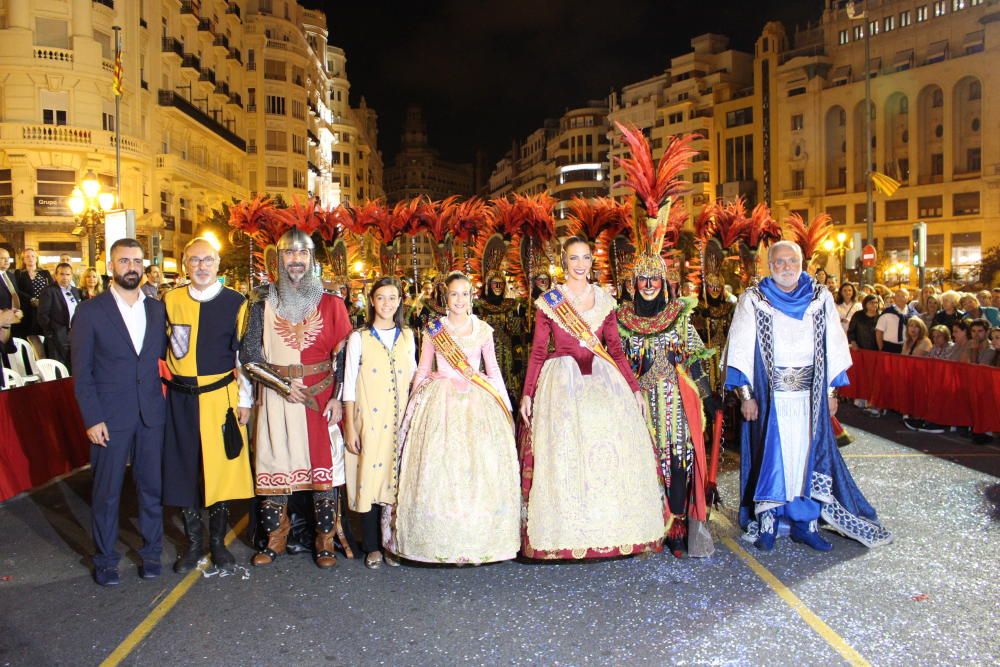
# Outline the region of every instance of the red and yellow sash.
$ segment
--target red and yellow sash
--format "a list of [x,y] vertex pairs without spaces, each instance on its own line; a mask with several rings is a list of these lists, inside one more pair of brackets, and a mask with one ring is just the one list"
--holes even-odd
[[510,422],[513,424],[513,418],[504,399],[493,385],[481,374],[472,367],[463,349],[450,335],[443,324],[441,318],[432,320],[427,324],[427,331],[436,349],[454,369],[475,385],[486,391],[500,406]]
[[617,363],[587,324],[568,301],[560,290],[552,289],[541,296],[548,308],[565,330],[587,347],[592,350],[594,354],[606,360],[617,368]]

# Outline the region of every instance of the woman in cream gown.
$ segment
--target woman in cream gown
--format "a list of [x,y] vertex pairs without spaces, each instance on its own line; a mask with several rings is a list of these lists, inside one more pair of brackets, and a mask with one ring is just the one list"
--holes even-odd
[[[598,286],[587,283],[593,261],[589,243],[573,236],[563,244],[563,258],[567,282],[538,297],[534,336],[520,412],[524,422],[522,449],[523,553],[530,558],[577,559],[619,556],[662,549],[665,529],[665,504],[655,451],[643,414],[646,405],[624,353],[618,331],[614,299]],[[549,353],[550,337],[555,349]]]
[[[451,274],[447,280],[448,315],[429,322],[400,438],[397,502],[385,531],[387,549],[409,560],[439,563],[481,563],[512,559],[517,553],[520,541],[519,474],[509,400],[496,359],[491,327],[471,314],[471,283],[462,273]],[[485,376],[479,372],[480,360],[485,368]]]

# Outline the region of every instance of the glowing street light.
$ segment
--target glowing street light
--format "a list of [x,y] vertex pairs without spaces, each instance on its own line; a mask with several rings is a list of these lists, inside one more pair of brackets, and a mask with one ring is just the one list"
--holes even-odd
[[88,261],[90,266],[96,266],[98,229],[104,220],[105,213],[115,208],[115,196],[113,192],[101,191],[101,184],[93,170],[89,170],[80,184],[74,188],[68,201],[69,207],[88,238]]

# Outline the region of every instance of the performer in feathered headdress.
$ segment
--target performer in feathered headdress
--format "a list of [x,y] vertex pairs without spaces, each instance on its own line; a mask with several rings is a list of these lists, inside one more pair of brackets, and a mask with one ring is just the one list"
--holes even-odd
[[633,268],[634,301],[624,301],[618,309],[619,328],[624,348],[648,406],[647,421],[653,436],[669,507],[667,546],[677,558],[686,550],[691,556],[709,556],[715,551],[707,526],[705,490],[707,476],[702,401],[710,395],[706,361],[715,351],[706,349],[690,320],[698,299],[676,295],[677,286],[668,280],[668,268],[661,255],[666,244],[673,245],[678,237],[676,226],[671,225],[673,199],[686,187],[680,176],[696,153],[689,138],[672,137],[654,172],[650,147],[641,132],[618,125],[631,151],[631,158],[619,160],[628,177],[624,184],[636,192],[635,221],[637,252]]
[[512,405],[516,409],[521,390],[526,356],[527,308],[524,300],[510,295],[509,278],[505,269],[505,258],[509,249],[500,233],[485,233],[473,249],[473,264],[477,265],[482,279],[480,298],[474,303],[474,313],[493,328],[496,355]]

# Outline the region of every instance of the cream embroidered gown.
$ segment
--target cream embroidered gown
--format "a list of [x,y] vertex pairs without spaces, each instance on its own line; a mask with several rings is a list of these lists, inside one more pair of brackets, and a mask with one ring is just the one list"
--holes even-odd
[[[520,533],[519,471],[513,429],[507,413],[493,397],[452,368],[435,349],[428,335],[425,339],[401,438],[397,503],[384,531],[386,548],[409,560],[444,563],[481,563],[512,559],[519,549]],[[443,324],[464,352],[473,368],[485,367],[485,375],[510,409],[507,394],[495,355],[491,326],[471,315],[472,327],[468,336],[456,336],[445,318]]]

